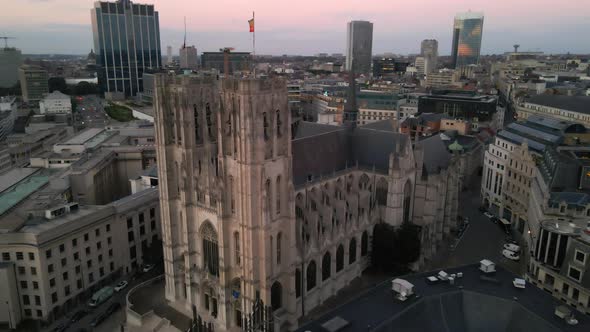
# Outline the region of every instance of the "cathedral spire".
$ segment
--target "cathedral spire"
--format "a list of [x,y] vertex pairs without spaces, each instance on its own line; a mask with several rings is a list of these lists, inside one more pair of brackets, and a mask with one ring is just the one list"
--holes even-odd
[[344,119],[343,123],[347,126],[352,128],[356,127],[356,125],[358,114],[358,110],[356,100],[356,87],[354,67],[354,59],[350,70],[348,74],[349,83],[348,88],[348,93],[346,101],[343,112]]

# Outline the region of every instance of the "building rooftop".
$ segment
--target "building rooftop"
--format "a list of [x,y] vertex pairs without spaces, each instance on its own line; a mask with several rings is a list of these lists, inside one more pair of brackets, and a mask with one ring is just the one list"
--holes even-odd
[[61,145],[75,145],[84,144],[104,131],[104,129],[100,128],[89,128],[77,134],[77,135],[62,143],[58,143]]
[[513,332],[526,331],[544,332],[557,331],[588,331],[590,327],[590,319],[574,310],[578,325],[570,326],[553,314],[555,308],[563,304],[532,284],[527,284],[525,289],[515,288],[512,283],[514,278],[521,278],[497,265],[496,272],[483,278],[478,264],[445,270],[448,274],[463,273],[463,278],[456,278],[453,285],[445,281],[430,285],[426,281],[426,277],[436,275],[437,271],[401,277],[414,285],[414,295],[404,302],[396,300],[392,291],[392,279],[380,284],[348,303],[344,304],[318,319],[299,328],[298,332],[312,331],[317,332],[338,331],[329,329],[327,323],[336,319],[347,324],[346,328],[340,331],[409,331],[434,332],[509,331]]
[[45,100],[52,100],[65,99],[69,99],[70,97],[68,95],[64,94],[57,90],[55,90],[55,91],[47,95],[44,99]]
[[0,215],[2,215],[15,206],[30,195],[45,185],[49,182],[49,177],[44,175],[32,175],[19,182],[15,185],[8,189],[4,191],[0,194]]
[[531,97],[527,100],[525,102],[533,104],[566,110],[579,113],[590,114],[590,96],[577,96],[555,95],[548,95],[542,94],[540,95],[536,95]]
[[0,193],[3,193],[7,189],[11,187],[22,180],[36,172],[40,170],[36,168],[14,168],[5,173],[0,176]]

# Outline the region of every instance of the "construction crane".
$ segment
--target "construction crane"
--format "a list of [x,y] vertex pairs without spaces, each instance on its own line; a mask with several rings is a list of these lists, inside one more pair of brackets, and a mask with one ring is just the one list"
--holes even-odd
[[225,47],[220,49],[220,52],[223,52],[224,56],[224,73],[225,77],[228,77],[230,68],[229,67],[229,54],[236,48],[232,47]]
[[1,36],[0,35],[0,39],[4,39],[5,47],[6,48],[8,48],[7,40],[10,39],[16,39],[15,37]]

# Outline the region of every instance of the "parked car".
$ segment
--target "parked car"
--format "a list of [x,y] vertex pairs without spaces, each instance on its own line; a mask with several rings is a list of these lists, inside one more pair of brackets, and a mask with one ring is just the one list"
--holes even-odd
[[511,260],[518,261],[520,257],[518,256],[520,255],[510,250],[505,249],[502,251],[502,255],[506,258]]
[[494,217],[491,213],[487,212],[482,213],[485,214],[483,215],[490,219],[494,218]]
[[516,253],[518,253],[520,251],[520,247],[518,245],[511,243],[507,243],[503,245],[504,249],[512,251]]
[[54,328],[53,331],[54,332],[62,332],[66,331],[69,326],[69,322],[65,322],[67,323],[61,323]]
[[105,316],[109,316],[114,313],[120,309],[121,305],[119,302],[114,302],[105,310],[104,314]]
[[78,322],[79,321],[88,314],[88,311],[84,310],[80,310],[78,311],[72,315],[71,320],[72,323]]
[[105,313],[101,313],[92,320],[89,325],[92,327],[95,327],[102,323],[107,317],[107,316],[103,314]]
[[114,287],[115,292],[118,292],[124,289],[128,286],[128,282],[124,280],[120,282]]
[[154,264],[146,264],[148,265],[144,265],[143,270],[144,273],[147,272],[151,271],[154,267]]

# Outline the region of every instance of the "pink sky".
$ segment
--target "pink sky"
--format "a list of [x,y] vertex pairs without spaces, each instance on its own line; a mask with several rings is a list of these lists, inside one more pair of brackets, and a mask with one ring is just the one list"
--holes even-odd
[[[510,31],[527,33],[526,38],[536,38],[534,45],[552,42],[543,40],[544,32],[550,32],[567,25],[569,34],[576,29],[586,28],[579,35],[585,35],[590,29],[590,0],[401,0],[294,0],[144,0],[135,2],[154,3],[160,14],[160,25],[162,30],[183,30],[183,16],[187,16],[188,30],[198,34],[210,32],[247,32],[247,21],[254,9],[256,13],[256,27],[259,34],[281,32],[281,38],[273,38],[273,44],[283,39],[286,48],[291,41],[299,41],[307,39],[318,40],[325,33],[328,38],[345,33],[346,22],[353,19],[365,19],[374,22],[375,40],[391,38],[393,43],[401,35],[413,34],[417,45],[422,38],[438,37],[442,46],[447,44],[453,20],[455,13],[469,10],[485,12],[484,41],[497,31],[497,38],[510,37]],[[89,25],[93,0],[5,0],[0,11],[0,30],[8,30],[12,33],[55,25]],[[162,45],[177,43],[177,37],[172,34],[162,33]],[[589,44],[587,37],[572,39]],[[377,49],[388,46],[373,44]],[[204,41],[195,39],[194,43],[198,45]],[[276,47],[268,44],[269,49]],[[526,40],[519,43],[526,44]]]

